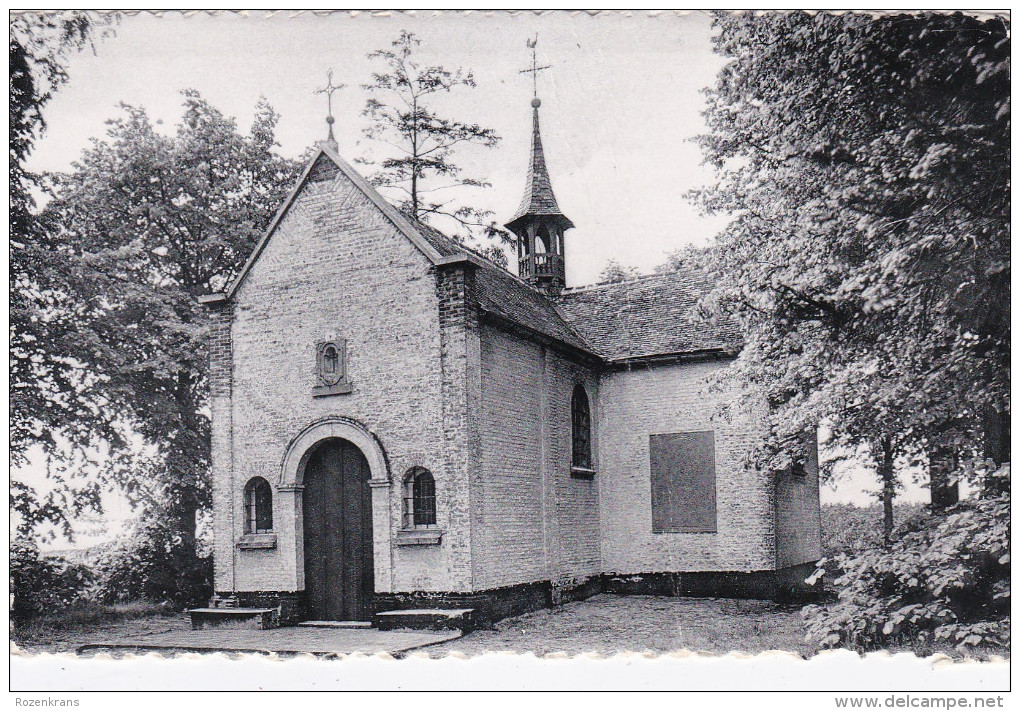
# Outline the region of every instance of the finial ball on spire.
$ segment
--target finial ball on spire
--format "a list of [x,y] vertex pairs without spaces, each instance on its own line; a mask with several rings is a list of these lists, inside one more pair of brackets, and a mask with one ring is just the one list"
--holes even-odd
[[331,125],[335,122],[335,118],[331,115],[326,116],[326,122]]
[[537,97],[536,97],[532,99],[531,104],[532,107],[538,109],[541,105],[541,100]]

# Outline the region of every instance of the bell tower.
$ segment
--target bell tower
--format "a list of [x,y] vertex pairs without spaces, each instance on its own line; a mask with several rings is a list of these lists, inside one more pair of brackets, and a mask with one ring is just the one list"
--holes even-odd
[[[553,192],[544,154],[540,133],[539,112],[541,101],[537,96],[537,83],[536,79],[534,96],[531,102],[533,110],[533,127],[530,160],[524,194],[521,204],[510,221],[505,226],[517,236],[519,277],[550,294],[557,294],[565,287],[564,232],[575,226],[560,210]],[[537,67],[535,51],[537,39],[528,43],[533,55],[532,68],[521,71],[537,77],[537,73],[549,66]]]

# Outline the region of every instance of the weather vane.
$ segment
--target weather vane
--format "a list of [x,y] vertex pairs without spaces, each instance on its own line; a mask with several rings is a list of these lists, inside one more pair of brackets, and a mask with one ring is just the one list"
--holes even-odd
[[533,81],[533,97],[532,104],[536,109],[540,104],[537,93],[537,80],[538,72],[552,67],[552,65],[545,65],[541,66],[537,65],[537,52],[536,48],[538,39],[537,33],[533,39],[527,40],[527,45],[532,51],[532,66],[528,69],[520,70],[519,73],[524,74],[531,74]]
[[328,112],[326,120],[329,127],[328,140],[335,141],[333,131],[333,124],[335,120],[332,114],[332,96],[334,92],[346,86],[345,84],[332,85],[333,70],[329,69],[327,73],[327,83],[326,87],[315,91],[315,94],[327,94]]

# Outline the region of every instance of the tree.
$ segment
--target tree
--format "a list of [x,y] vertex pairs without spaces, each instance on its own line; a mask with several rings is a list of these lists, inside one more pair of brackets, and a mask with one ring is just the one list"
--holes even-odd
[[379,61],[385,66],[363,87],[371,93],[363,113],[372,122],[364,132],[367,137],[388,147],[388,155],[375,162],[364,157],[358,162],[378,164],[378,168],[370,178],[372,183],[394,197],[397,204],[415,219],[426,223],[436,219],[453,226],[452,235],[461,242],[480,237],[493,242],[481,251],[502,266],[506,266],[506,258],[498,244],[513,244],[509,233],[497,226],[490,211],[476,209],[457,202],[463,188],[488,188],[490,184],[480,179],[464,176],[453,158],[455,148],[470,144],[493,148],[501,138],[492,130],[479,125],[441,117],[430,105],[435,95],[461,88],[475,88],[473,73],[464,69],[448,70],[441,66],[420,64],[416,56],[422,42],[412,33],[403,30],[389,48],[369,53],[368,58]]
[[52,366],[37,386],[68,415],[59,431],[61,439],[41,439],[51,457],[67,460],[99,448],[95,474],[88,484],[81,483],[82,466],[68,466],[53,475],[66,503],[48,512],[51,518],[66,517],[82,486],[93,492],[100,486],[116,485],[150,518],[176,532],[173,543],[194,558],[197,513],[208,505],[209,430],[205,341],[207,317],[196,301],[198,295],[222,289],[241,266],[297,176],[298,166],[274,153],[277,114],[263,100],[258,105],[250,135],[241,135],[234,120],[224,116],[193,91],[184,91],[184,116],[174,135],[161,135],[143,109],[122,105],[123,116],[110,121],[106,140],[95,139],[68,174],[51,176],[52,198],[40,217],[49,237],[43,284],[27,291],[35,318],[48,324],[44,340],[36,345]]
[[602,283],[612,283],[625,281],[640,276],[639,270],[632,266],[623,266],[617,259],[609,259],[597,277],[597,282]]
[[[115,14],[93,15],[82,12],[21,13],[11,17],[9,41],[10,94],[9,107],[10,160],[9,173],[10,276],[9,381],[11,463],[15,466],[25,465],[28,446],[39,440],[51,441],[51,433],[84,413],[50,397],[51,391],[45,384],[61,380],[45,347],[52,325],[37,315],[37,299],[47,287],[46,273],[50,248],[48,236],[37,219],[33,192],[41,189],[39,178],[24,166],[46,125],[42,111],[60,87],[70,79],[65,65],[69,55],[90,46],[95,36],[107,36],[117,18]],[[10,494],[11,509],[20,512],[24,524],[30,526],[41,520],[59,519],[60,502],[51,495],[40,502],[33,488],[12,479]],[[79,498],[75,503],[85,505],[95,496]]]
[[[10,173],[9,178],[11,246],[10,261],[11,292],[10,297],[10,401],[11,405],[10,426],[12,455],[14,464],[23,464],[26,447],[45,432],[36,425],[61,426],[65,414],[48,403],[44,391],[33,386],[47,367],[46,353],[38,348],[45,339],[46,323],[36,318],[30,298],[33,289],[43,287],[48,243],[35,215],[33,191],[40,188],[38,177],[27,170],[25,164],[37,140],[45,129],[43,109],[62,85],[68,81],[66,62],[68,55],[84,48],[97,32],[104,34],[111,30],[115,15],[92,16],[82,12],[20,13],[13,16],[10,25],[9,53],[10,75],[9,127],[10,139]],[[20,496],[32,496],[29,492],[21,491]]]
[[[731,372],[749,394],[769,404],[766,438],[758,462],[778,471],[790,465],[789,445],[800,432],[827,421],[837,446],[867,446],[884,473],[898,456],[922,458],[929,449],[950,447],[961,459],[992,453],[991,443],[1007,441],[1009,409],[1009,170],[1002,158],[1009,150],[1009,40],[1005,23],[960,15],[837,15],[797,13],[716,16],[715,50],[730,59],[708,94],[708,134],[700,139],[707,159],[718,170],[719,183],[697,195],[707,210],[734,216],[708,255],[717,286],[705,303],[712,312],[738,318],[745,332],[745,347]],[[992,458],[1008,458],[1008,449],[1000,445]]]

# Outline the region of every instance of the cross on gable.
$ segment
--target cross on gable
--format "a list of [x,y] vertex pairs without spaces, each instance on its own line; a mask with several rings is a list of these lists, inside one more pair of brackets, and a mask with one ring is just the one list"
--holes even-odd
[[327,94],[327,100],[328,112],[326,120],[329,127],[329,131],[328,140],[334,141],[333,128],[333,124],[335,120],[332,114],[332,96],[334,92],[347,86],[342,83],[338,85],[333,85],[332,81],[333,77],[333,70],[329,69],[327,73],[327,84],[324,88],[316,90],[314,94]]

